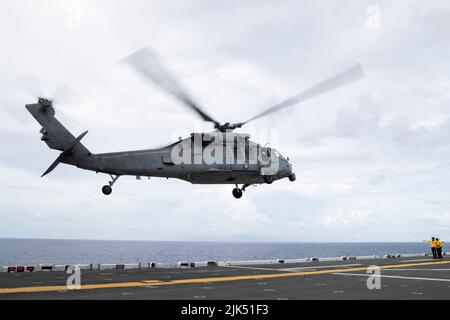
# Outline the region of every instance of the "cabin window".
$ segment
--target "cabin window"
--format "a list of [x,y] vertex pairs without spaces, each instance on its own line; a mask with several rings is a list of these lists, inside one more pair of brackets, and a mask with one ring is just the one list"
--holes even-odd
[[206,138],[202,139],[202,147],[205,148],[213,142],[214,142],[215,138],[216,137],[210,137],[210,140],[204,139]]

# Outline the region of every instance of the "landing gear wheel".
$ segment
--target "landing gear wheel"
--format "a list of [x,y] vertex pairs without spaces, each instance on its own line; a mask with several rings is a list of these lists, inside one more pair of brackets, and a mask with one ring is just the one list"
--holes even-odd
[[265,182],[265,183],[270,184],[272,184],[274,180],[273,176],[269,176],[267,175],[263,177],[263,178]]
[[234,188],[232,192],[233,196],[237,199],[241,198],[243,194],[243,193],[240,189],[236,188]]
[[112,193],[112,189],[111,186],[107,185],[106,185],[102,187],[102,190],[103,194],[108,195],[110,195]]
[[112,192],[112,187],[116,181],[117,181],[120,176],[118,175],[114,176],[113,174],[110,174],[111,179],[112,179],[108,184],[108,185],[103,186],[102,189],[103,194],[108,195],[110,195]]

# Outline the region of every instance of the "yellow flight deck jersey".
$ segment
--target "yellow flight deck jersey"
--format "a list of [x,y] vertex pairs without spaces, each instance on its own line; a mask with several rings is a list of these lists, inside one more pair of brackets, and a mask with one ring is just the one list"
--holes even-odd
[[[431,246],[431,248],[437,248],[436,245],[436,241],[428,240],[423,240],[426,242],[430,244]],[[441,246],[442,248],[442,243]]]
[[442,241],[435,241],[435,247],[438,248],[442,248]]

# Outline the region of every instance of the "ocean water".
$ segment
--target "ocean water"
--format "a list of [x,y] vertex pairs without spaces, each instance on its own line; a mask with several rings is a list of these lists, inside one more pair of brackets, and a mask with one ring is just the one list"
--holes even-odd
[[174,264],[179,261],[220,261],[253,260],[286,259],[313,257],[334,257],[356,255],[379,255],[399,253],[421,253],[430,251],[426,243],[250,243],[228,242],[179,242],[157,241],[119,241],[85,240],[15,239],[0,239],[0,266],[24,264],[53,263],[57,264],[94,263],[131,263],[155,261],[159,263]]

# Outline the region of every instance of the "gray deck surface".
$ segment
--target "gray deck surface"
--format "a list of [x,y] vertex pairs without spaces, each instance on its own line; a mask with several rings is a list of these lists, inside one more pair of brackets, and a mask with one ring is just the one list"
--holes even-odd
[[[405,258],[286,264],[180,269],[113,270],[95,271],[81,271],[81,290],[68,290],[65,286],[68,274],[60,272],[0,273],[0,300],[5,299],[190,299],[194,300],[213,299],[450,299],[450,259],[433,260],[428,257]],[[381,266],[381,290],[369,290],[366,285],[368,275],[365,269],[371,265]],[[37,292],[26,292],[34,289]]]

